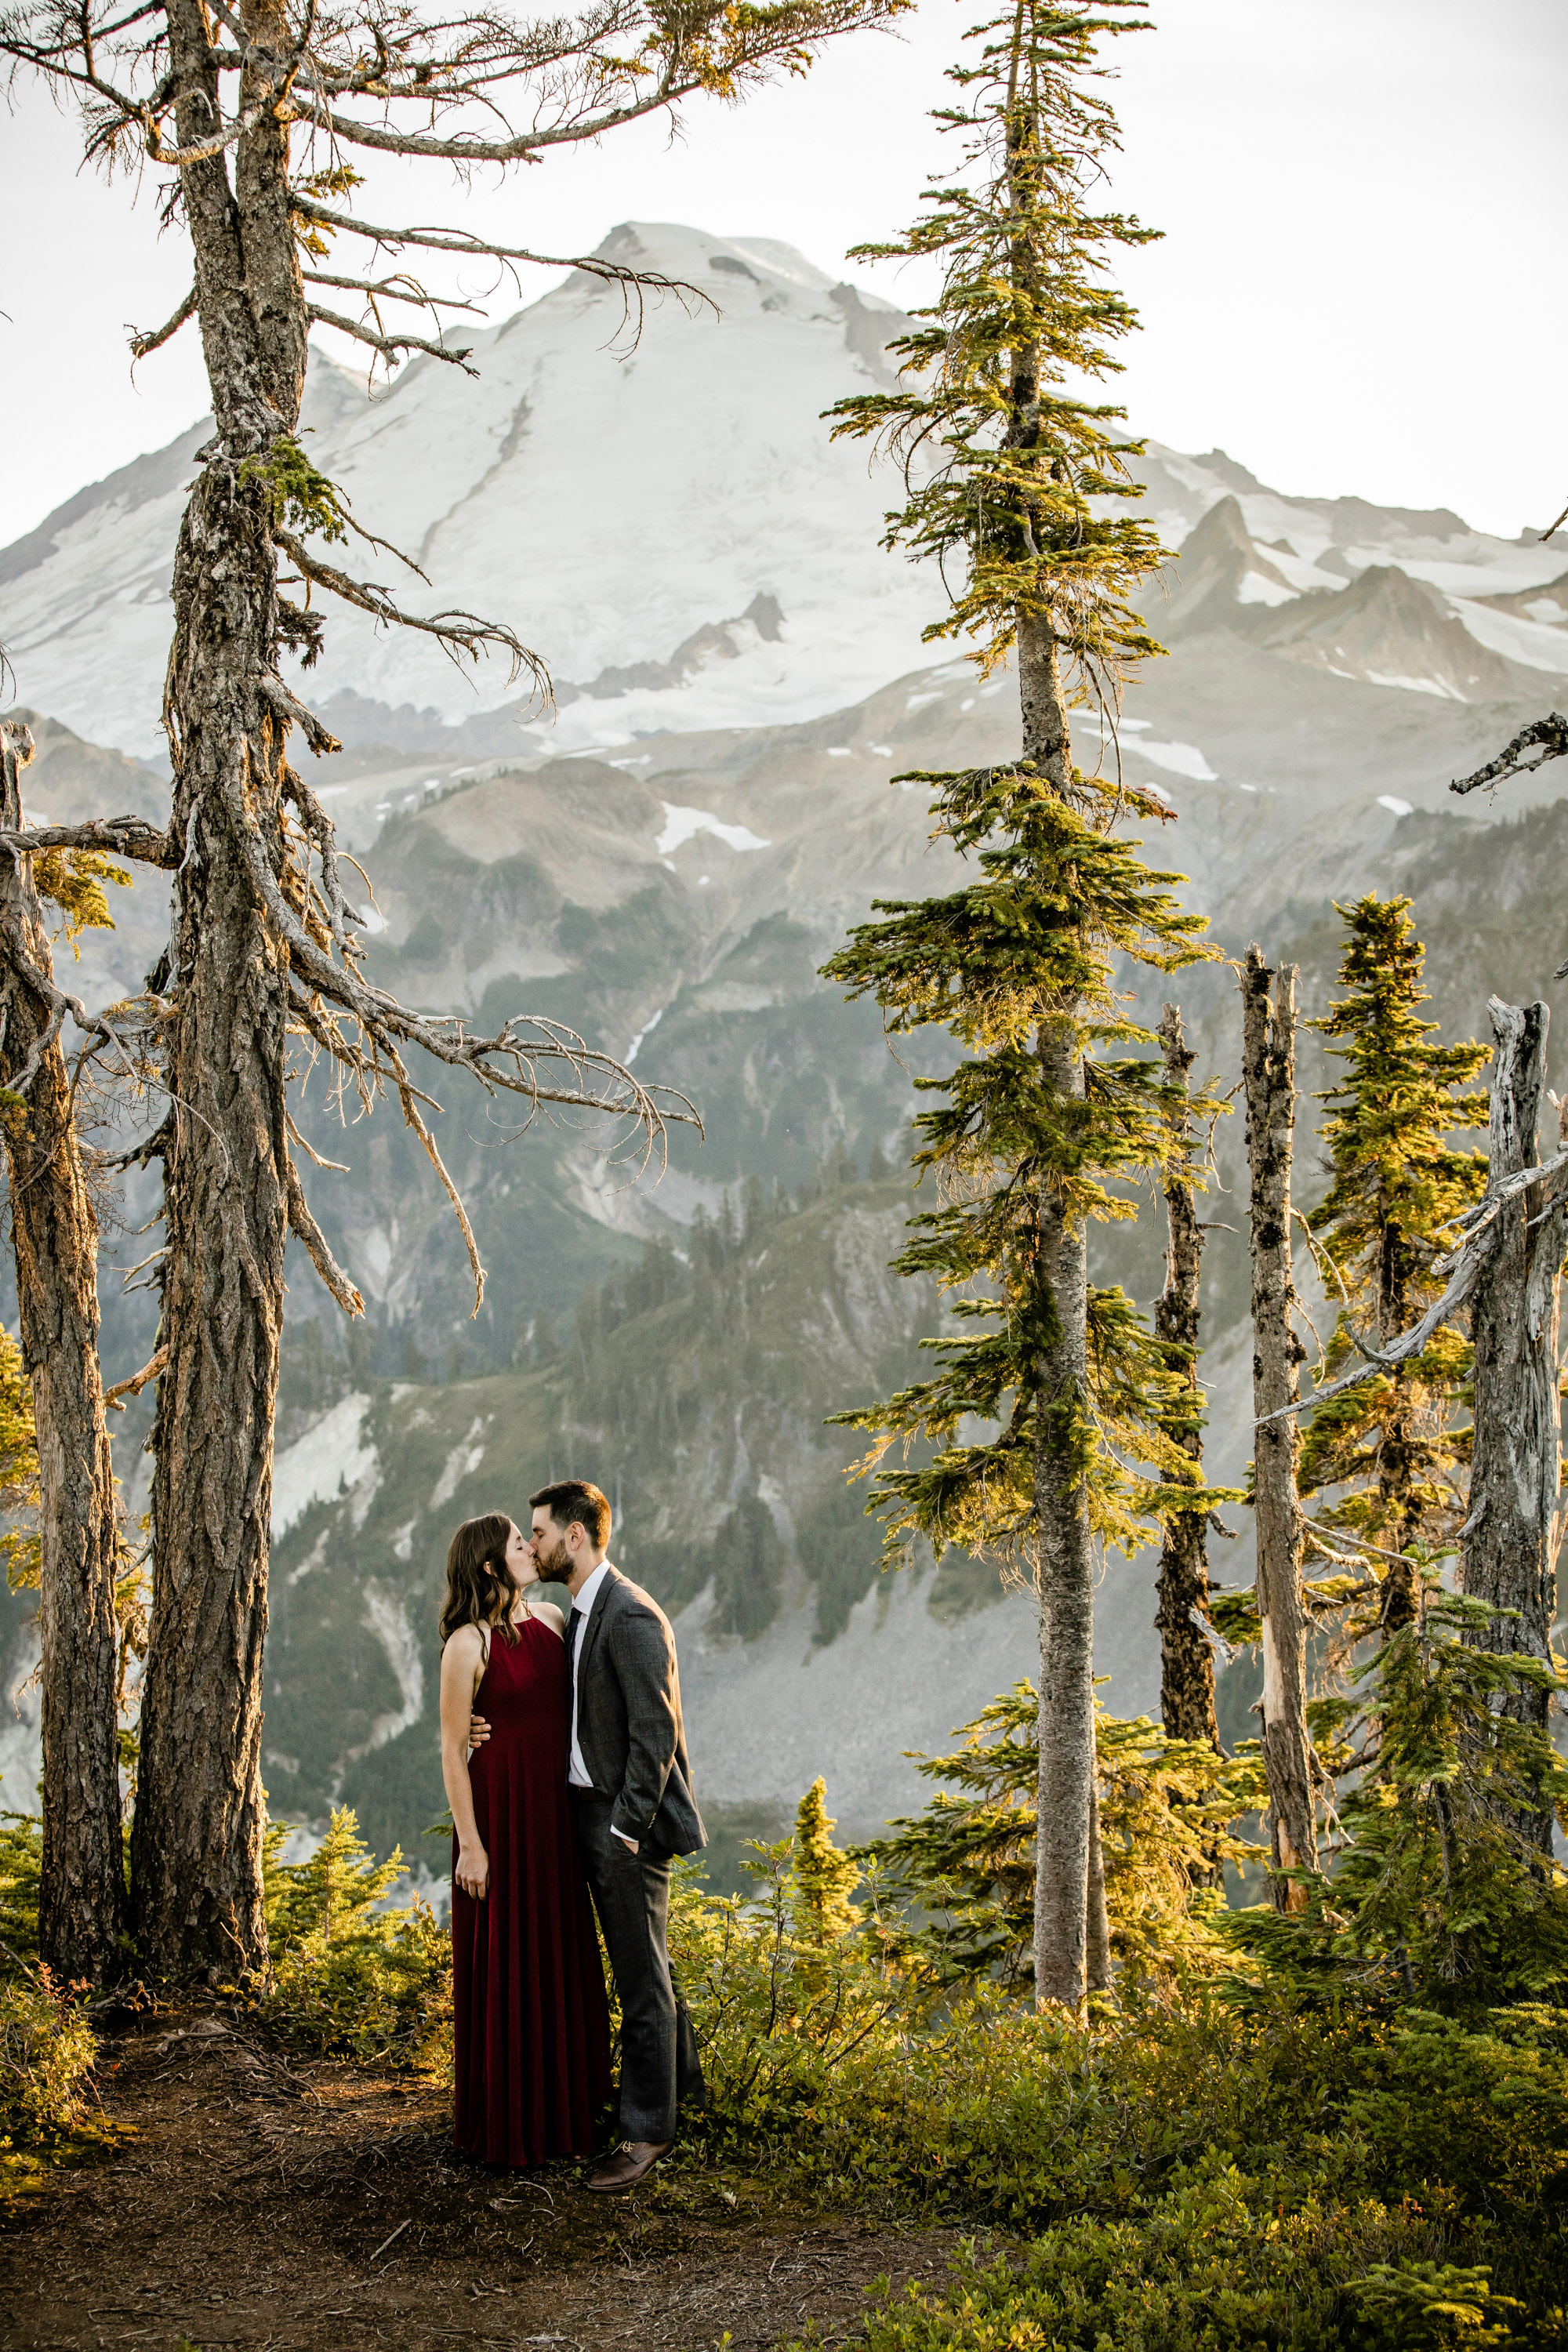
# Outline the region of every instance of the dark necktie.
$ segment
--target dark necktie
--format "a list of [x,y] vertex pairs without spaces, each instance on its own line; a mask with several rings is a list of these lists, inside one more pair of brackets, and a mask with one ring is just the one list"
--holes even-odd
[[571,1613],[571,1624],[568,1649],[569,1667],[575,1689],[576,1664],[582,1629],[585,1622],[585,1613],[574,1607]]

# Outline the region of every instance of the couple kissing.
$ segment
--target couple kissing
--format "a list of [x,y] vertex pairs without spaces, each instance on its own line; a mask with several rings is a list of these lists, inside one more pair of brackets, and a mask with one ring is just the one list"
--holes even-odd
[[[441,1764],[454,1825],[452,1901],[457,2147],[481,2160],[521,2168],[595,2153],[596,2126],[612,2096],[608,2007],[593,1919],[596,1912],[622,2013],[617,2151],[588,2179],[589,2189],[607,2194],[636,2187],[673,2143],[680,2102],[701,2103],[703,2080],[689,2017],[671,1975],[667,1934],[671,1856],[697,1852],[708,1842],[690,1788],[673,1632],[658,1604],[607,1560],[612,1509],[597,1486],[565,1479],[534,1494],[528,1535],[502,1513],[465,1521],[450,1544],[441,1623]],[[539,1591],[544,1580],[563,1584],[572,1599],[568,1619]]]

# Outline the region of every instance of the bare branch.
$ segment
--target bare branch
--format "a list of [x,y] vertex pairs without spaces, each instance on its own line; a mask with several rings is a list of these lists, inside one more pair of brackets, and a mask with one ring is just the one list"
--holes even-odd
[[301,271],[302,282],[361,292],[373,300],[390,300],[432,310],[452,310],[481,317],[485,315],[475,303],[456,298],[433,294],[416,279],[402,272],[378,281],[312,270]]
[[406,246],[456,254],[459,257],[579,271],[620,288],[627,296],[675,294],[687,309],[705,307],[718,316],[719,305],[706,290],[658,271],[643,271],[595,256],[558,257],[491,242],[468,232],[424,226],[384,227],[332,209],[303,195],[290,194],[290,208],[298,216],[327,228],[348,232],[395,252]]
[[508,684],[526,669],[543,696],[551,694],[548,676],[542,662],[503,625],[489,623],[463,611],[447,611],[427,618],[405,613],[374,583],[360,583],[309,553],[300,541],[282,528],[275,528],[273,537],[307,579],[386,624],[408,627],[435,636],[455,661],[459,651],[476,661],[482,647],[493,646],[505,651],[510,659]]
[[[287,948],[296,981],[347,1012],[392,1066],[390,1073],[401,1091],[410,1081],[398,1055],[399,1044],[416,1045],[447,1066],[467,1069],[486,1089],[518,1094],[535,1105],[549,1102],[626,1116],[642,1128],[649,1155],[659,1147],[668,1120],[701,1127],[695,1107],[675,1090],[645,1088],[627,1068],[547,1020],[510,1021],[490,1039],[469,1036],[457,1017],[423,1015],[411,1010],[321,949],[285,897],[249,818],[237,776],[231,769],[222,782],[223,811],[276,936]],[[563,1062],[578,1075],[578,1084],[561,1087],[544,1080],[540,1063]],[[320,1042],[339,1059],[354,1058],[341,1038],[313,1029]]]
[[173,868],[179,864],[179,852],[167,833],[140,816],[129,815],[111,819],[96,819],[76,825],[50,825],[0,832],[0,850],[15,855],[34,854],[58,848],[94,850],[110,853],[164,868]]
[[1423,1351],[1438,1328],[1460,1311],[1470,1296],[1495,1246],[1495,1220],[1503,1207],[1534,1186],[1543,1186],[1543,1215],[1568,1198],[1568,1152],[1567,1149],[1548,1160],[1518,1172],[1489,1192],[1476,1210],[1467,1213],[1475,1221],[1450,1259],[1454,1273],[1444,1293],[1411,1331],[1379,1349],[1351,1332],[1352,1343],[1364,1360],[1363,1364],[1279,1413],[1267,1416],[1270,1421],[1321,1404],[1381,1371],[1386,1371]]
[[292,1157],[285,1157],[284,1172],[289,1229],[301,1243],[322,1282],[342,1309],[352,1318],[363,1315],[364,1307],[362,1294],[338,1265],[308,1205]]
[[307,305],[306,317],[310,323],[329,326],[391,358],[406,352],[417,352],[459,366],[465,373],[477,377],[479,371],[468,364],[472,347],[450,348],[439,342],[410,335],[383,335],[345,317],[315,305]]
[[182,327],[197,313],[198,302],[196,290],[194,285],[171,318],[159,329],[143,332],[132,331],[130,349],[133,360],[140,361],[173,339]]
[[[1487,785],[1520,774],[1529,774],[1553,759],[1568,755],[1568,718],[1555,712],[1523,728],[1499,756],[1468,777],[1450,782],[1449,791],[1461,796]],[[1541,747],[1538,758],[1526,760],[1521,754],[1535,745]]]
[[341,751],[342,745],[315,714],[295,698],[280,680],[271,676],[264,676],[258,681],[259,688],[265,698],[287,722],[299,726],[305,735],[311,751],[318,757]]
[[123,1412],[125,1397],[139,1395],[143,1388],[161,1375],[166,1367],[168,1349],[161,1347],[149,1363],[131,1378],[115,1384],[104,1391],[103,1402],[105,1408]]

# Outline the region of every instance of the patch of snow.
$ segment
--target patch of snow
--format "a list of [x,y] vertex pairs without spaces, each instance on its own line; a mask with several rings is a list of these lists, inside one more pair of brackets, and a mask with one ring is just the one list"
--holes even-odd
[[1531,667],[1568,674],[1568,640],[1561,629],[1496,610],[1462,596],[1451,597],[1453,610],[1477,642],[1505,657]]
[[905,707],[906,715],[942,698],[940,689],[914,693],[908,697]]
[[1180,742],[1163,742],[1140,740],[1128,747],[1168,772],[1203,782],[1219,781],[1198,747]]
[[1543,596],[1533,600],[1524,607],[1525,613],[1534,621],[1548,625],[1568,622],[1568,608],[1552,597]]
[[364,1591],[364,1624],[382,1643],[398,1685],[402,1704],[398,1710],[379,1715],[371,1728],[368,1749],[380,1748],[418,1721],[424,1710],[424,1672],[420,1649],[410,1622],[405,1601],[370,1582]]
[[868,746],[868,751],[876,756],[887,758],[893,756],[892,747],[882,744],[872,744]]
[[1237,602],[1242,604],[1259,604],[1273,607],[1294,600],[1299,592],[1280,582],[1270,580],[1264,574],[1249,570],[1244,575],[1237,591]]
[[395,1557],[402,1562],[406,1563],[411,1559],[414,1531],[417,1522],[411,1518],[395,1532],[391,1539],[391,1549]]
[[744,826],[727,824],[707,811],[661,802],[667,821],[655,844],[657,854],[665,856],[701,833],[710,833],[737,852],[759,850],[772,845]]
[[662,1019],[664,1007],[660,1007],[634,1036],[627,1049],[625,1058],[625,1066],[631,1066],[643,1042]]
[[38,1674],[41,1654],[37,1625],[27,1627],[7,1661],[0,1694],[0,1804],[5,1811],[30,1813],[38,1802],[34,1790],[41,1769],[41,1685]]
[[1402,798],[1393,794],[1379,794],[1376,804],[1398,817],[1406,816],[1413,813],[1413,804]]
[[852,748],[847,746],[830,746],[828,750],[828,756],[837,758],[841,757],[850,757],[854,756]]
[[307,1576],[323,1564],[331,1528],[324,1528],[303,1559],[290,1571],[286,1580],[287,1588],[291,1589],[296,1586]]
[[275,1541],[282,1537],[315,1502],[335,1500],[347,1488],[360,1487],[380,1470],[374,1445],[363,1434],[371,1401],[366,1393],[356,1391],[344,1398],[274,1460],[271,1530]]
[[429,1509],[434,1512],[449,1501],[461,1479],[477,1470],[484,1456],[483,1431],[486,1425],[484,1416],[478,1416],[472,1423],[464,1439],[449,1451],[431,1497]]
[[1451,687],[1436,679],[1373,672],[1369,670],[1365,674],[1367,681],[1380,686],[1426,693],[1441,698],[1463,701],[1467,698]]

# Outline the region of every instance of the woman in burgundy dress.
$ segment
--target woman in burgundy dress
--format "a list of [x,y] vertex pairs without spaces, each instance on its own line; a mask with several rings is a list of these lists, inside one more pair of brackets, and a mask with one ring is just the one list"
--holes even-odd
[[[450,1543],[442,1620],[441,1717],[443,1772],[455,1827],[452,1902],[456,2075],[455,2144],[476,2158],[521,2168],[594,2152],[595,2121],[611,2095],[608,2015],[599,1951],[566,1787],[572,1696],[560,1610],[528,1594],[539,1581],[530,1542],[504,1514],[468,1520]],[[487,1745],[468,1756],[467,1729],[476,1706],[492,1727]]]

